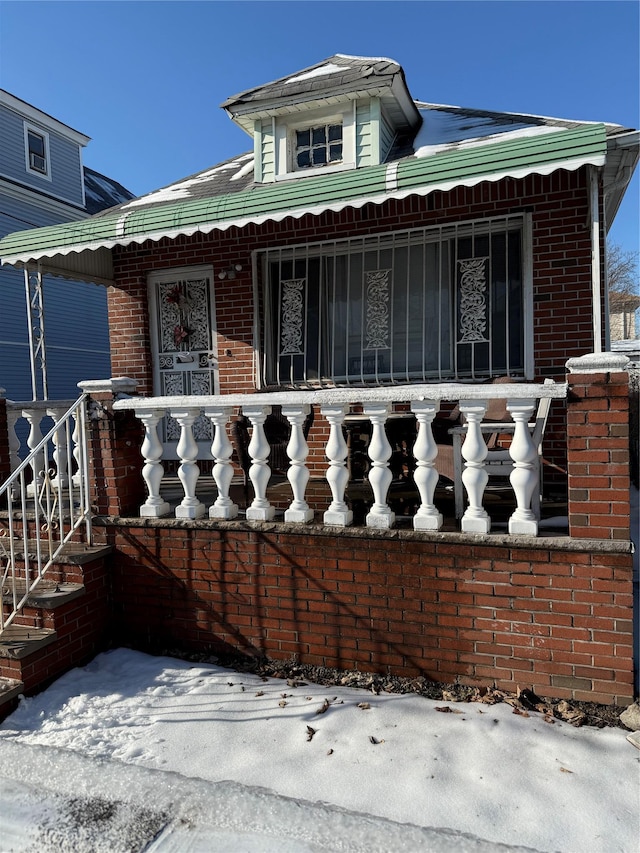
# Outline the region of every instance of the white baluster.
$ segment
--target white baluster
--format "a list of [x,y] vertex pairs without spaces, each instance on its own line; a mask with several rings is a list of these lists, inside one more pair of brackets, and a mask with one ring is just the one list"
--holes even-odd
[[[27,445],[31,451],[37,446],[42,439],[42,434],[40,424],[42,417],[42,412],[38,409],[24,409],[21,414],[28,422],[30,429],[27,439]],[[40,489],[44,481],[45,454],[43,449],[31,462],[33,477],[32,483],[27,488],[27,494],[33,497]]]
[[163,409],[147,410],[139,410],[136,414],[143,424],[145,429],[145,435],[141,449],[141,453],[145,461],[142,471],[142,475],[147,488],[148,496],[145,502],[140,508],[140,516],[145,517],[161,517],[170,513],[170,505],[160,496],[160,485],[165,472],[161,462],[163,446],[158,436],[157,429],[158,423],[165,413]]
[[[67,487],[69,483],[68,472],[68,457],[66,435],[66,428],[62,427],[53,434],[53,459],[55,463],[55,476],[52,480],[52,485],[58,489],[63,489]],[[54,420],[54,426],[58,424],[66,412],[66,408],[52,407],[47,410],[47,414]]]
[[310,475],[305,461],[309,452],[308,446],[303,433],[303,426],[305,419],[309,412],[309,405],[287,405],[282,407],[282,412],[287,418],[291,426],[291,434],[287,449],[287,453],[291,463],[287,473],[287,477],[292,488],[293,500],[284,515],[285,522],[303,523],[312,521],[314,516],[313,510],[309,507],[305,499],[305,491]]
[[[20,418],[22,413],[17,410],[7,407],[7,419],[10,471],[14,472],[20,464],[21,460],[19,455],[20,445],[20,440],[16,431],[17,423]],[[14,500],[20,498],[20,480],[16,479],[12,487],[11,496]]]
[[264,432],[264,423],[271,410],[271,406],[255,406],[253,407],[243,407],[243,413],[250,421],[252,425],[252,434],[248,448],[248,452],[252,461],[249,471],[249,476],[254,489],[254,499],[246,511],[246,519],[252,521],[270,521],[275,515],[275,508],[271,505],[266,496],[266,491],[271,475],[271,470],[267,462],[270,451],[270,447]]
[[468,497],[468,506],[461,520],[462,531],[472,533],[489,533],[492,521],[482,506],[482,499],[488,480],[488,475],[484,468],[484,463],[488,450],[481,431],[480,425],[486,411],[487,400],[464,401],[460,400],[460,410],[467,422],[467,432],[462,447],[461,453],[466,462],[462,478]]
[[411,408],[415,415],[418,423],[418,432],[413,451],[417,466],[413,476],[421,497],[421,505],[413,518],[413,525],[415,530],[439,530],[443,522],[443,517],[433,503],[434,495],[439,477],[434,462],[437,456],[437,447],[434,440],[431,425],[436,414],[437,406],[435,402],[430,400],[412,402]]
[[324,523],[328,525],[347,526],[353,522],[353,513],[343,499],[349,476],[345,461],[348,452],[348,448],[342,432],[342,425],[349,406],[343,405],[334,405],[321,408],[321,413],[327,420],[330,426],[330,433],[325,452],[330,464],[325,475],[332,494],[332,502],[323,517]]
[[193,435],[193,424],[201,411],[197,407],[188,409],[171,409],[170,413],[180,425],[181,432],[177,447],[177,453],[181,461],[178,471],[178,476],[183,486],[184,496],[180,504],[176,507],[175,514],[176,518],[198,519],[205,514],[206,508],[198,499],[195,494],[196,487],[200,472],[197,462],[198,447]]
[[77,489],[81,488],[82,480],[82,462],[81,439],[80,431],[81,429],[81,416],[77,407],[72,416],[74,427],[72,434],[72,453],[75,464],[75,472],[72,476],[72,487]]
[[516,401],[507,401],[507,408],[515,423],[514,435],[509,449],[509,453],[514,462],[514,467],[510,475],[510,479],[516,498],[517,506],[509,521],[509,534],[531,535],[536,536],[538,532],[538,522],[531,508],[532,497],[538,487],[539,473],[537,462],[538,451],[533,441],[528,425],[536,406],[535,399],[524,399]]
[[211,450],[215,463],[212,471],[212,475],[217,487],[218,494],[216,500],[209,510],[209,518],[232,519],[238,515],[238,507],[230,498],[229,491],[233,476],[233,467],[231,463],[233,448],[228,436],[226,427],[232,412],[232,407],[221,407],[223,408],[209,409],[205,410],[205,416],[210,419],[213,429],[213,437]]
[[386,503],[387,493],[393,477],[388,465],[388,461],[392,454],[392,448],[386,436],[384,427],[391,407],[391,403],[371,403],[363,406],[363,412],[370,418],[372,425],[372,434],[368,449],[368,454],[372,464],[368,477],[374,496],[374,503],[366,517],[366,523],[368,527],[381,528],[391,528],[395,521],[395,515]]

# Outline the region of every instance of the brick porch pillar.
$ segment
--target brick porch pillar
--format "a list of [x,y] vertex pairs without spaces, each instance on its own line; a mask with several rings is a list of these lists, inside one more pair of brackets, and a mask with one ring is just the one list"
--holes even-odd
[[122,395],[129,395],[135,392],[137,381],[126,377],[120,377],[105,380],[78,382],[80,389],[89,395],[88,408],[90,500],[99,515],[118,516],[138,515],[139,509],[145,498],[144,484],[141,476],[142,460],[140,452],[144,434],[140,421],[129,411],[113,411],[113,403]]
[[570,536],[580,538],[628,540],[630,535],[629,398],[629,377],[626,368],[630,360],[625,356],[612,353],[600,353],[570,359],[567,363],[569,388],[567,405],[568,497]]

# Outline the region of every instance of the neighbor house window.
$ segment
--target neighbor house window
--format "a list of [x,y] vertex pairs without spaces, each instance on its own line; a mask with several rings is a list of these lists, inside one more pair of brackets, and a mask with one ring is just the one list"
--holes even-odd
[[343,159],[343,131],[341,122],[332,124],[322,124],[315,126],[298,129],[294,132],[295,140],[294,163],[296,169],[302,169],[320,167],[332,164],[341,163]]
[[264,374],[267,385],[284,387],[329,384],[376,384],[525,374],[526,363],[524,242],[522,217],[445,227],[424,229],[268,251],[262,254],[262,271],[265,290]]
[[48,134],[29,127],[25,127],[25,134],[27,161],[27,170],[45,177],[49,176]]

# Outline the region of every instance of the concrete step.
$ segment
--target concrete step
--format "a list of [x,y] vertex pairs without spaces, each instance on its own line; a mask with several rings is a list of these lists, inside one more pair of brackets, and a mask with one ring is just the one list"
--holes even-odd
[[52,629],[38,628],[11,624],[0,635],[0,658],[7,658],[15,660],[21,660],[33,654],[54,642],[57,637],[56,631]]
[[[51,610],[77,598],[84,594],[84,585],[79,583],[57,582],[46,577],[39,582],[37,587],[30,594],[24,606],[26,608],[35,608]],[[14,591],[17,600],[21,600],[26,591],[26,582],[23,578],[16,579],[15,591],[8,582],[1,588],[6,607],[8,603],[13,601]]]
[[[69,542],[64,545],[60,553],[55,560],[56,564],[68,564],[81,565],[108,554],[113,550],[112,546],[92,546],[81,543]],[[16,538],[14,547],[16,558],[22,561],[25,553],[24,542],[21,538]],[[26,544],[28,557],[35,560],[37,553],[37,541],[29,539]],[[41,546],[41,551],[43,563],[49,558],[44,542]],[[0,555],[4,546],[8,552],[8,538],[0,539]]]
[[0,677],[0,722],[8,714],[12,712],[19,696],[23,693],[24,687],[24,683],[17,679],[4,677]]

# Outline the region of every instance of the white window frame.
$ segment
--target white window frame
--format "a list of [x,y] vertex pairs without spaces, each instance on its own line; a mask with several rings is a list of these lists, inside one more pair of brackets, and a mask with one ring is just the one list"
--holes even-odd
[[[26,171],[30,174],[51,181],[50,144],[50,140],[48,132],[37,126],[29,124],[25,122],[24,127],[25,159]],[[45,162],[45,171],[34,168],[31,163],[31,155],[29,143],[29,133],[34,134],[42,138],[44,143],[45,154],[44,158]]]
[[[339,111],[332,110],[331,112],[314,110],[298,114],[297,121],[291,121],[291,116],[277,118],[275,131],[276,173],[275,181],[295,179],[354,169],[356,164],[355,125],[355,101]],[[341,123],[343,131],[342,145],[343,155],[341,162],[318,167],[299,168],[295,165],[296,131],[317,126]]]

